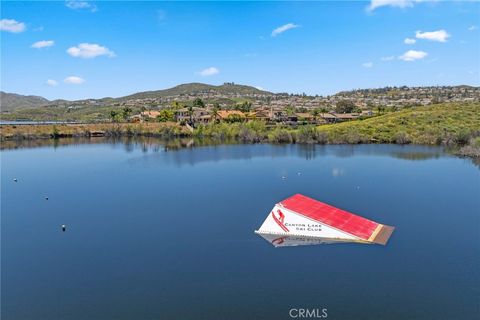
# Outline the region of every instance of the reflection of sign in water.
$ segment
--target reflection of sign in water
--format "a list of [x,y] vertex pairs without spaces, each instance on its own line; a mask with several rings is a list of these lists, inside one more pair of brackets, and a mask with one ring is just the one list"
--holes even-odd
[[[263,234],[259,233],[259,235],[270,243],[275,247],[289,247],[294,246],[317,245],[335,244],[346,243],[360,243],[357,241],[352,240],[354,241],[327,238],[298,236],[283,236],[279,237],[278,235],[268,234]],[[361,243],[368,244],[370,243],[364,242],[360,242]]]
[[281,245],[287,237],[279,237],[281,238],[276,238],[271,241],[272,244],[277,245]]
[[[258,231],[255,231],[262,235],[272,235],[271,241],[275,246],[286,245],[287,239],[292,240],[284,236],[307,237],[306,243],[318,242],[325,243],[325,241],[332,242],[350,242],[386,244],[394,229],[393,227],[387,226],[335,207],[299,194],[297,194],[276,204]],[[312,241],[312,238],[320,240]]]

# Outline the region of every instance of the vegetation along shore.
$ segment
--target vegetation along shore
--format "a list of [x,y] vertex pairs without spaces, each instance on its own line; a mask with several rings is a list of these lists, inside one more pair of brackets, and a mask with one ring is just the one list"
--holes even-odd
[[380,143],[442,145],[454,147],[456,154],[475,157],[480,157],[480,102],[472,103],[448,103],[407,108],[370,117],[357,119],[346,122],[318,125],[306,124],[295,126],[278,124],[273,126],[262,120],[254,119],[246,119],[230,122],[214,122],[197,125],[193,128],[184,123],[166,121],[160,122],[123,122],[76,124],[50,124],[0,125],[0,137],[1,141],[32,139],[55,139],[69,137],[91,137],[102,136],[111,137],[134,136],[152,136],[166,138],[184,137],[207,138],[218,140],[234,140],[246,143],[257,143],[261,142],[278,143],[358,144],[363,143]]

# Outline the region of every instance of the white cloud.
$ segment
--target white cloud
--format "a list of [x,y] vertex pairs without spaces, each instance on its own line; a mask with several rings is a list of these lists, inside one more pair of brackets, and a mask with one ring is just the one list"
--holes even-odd
[[214,67],[209,67],[199,72],[200,75],[203,76],[211,76],[219,73],[220,72],[218,68]]
[[274,37],[282,33],[291,29],[297,28],[300,26],[293,23],[289,23],[284,25],[283,25],[277,28],[272,31],[271,36]]
[[54,45],[54,41],[52,40],[44,40],[36,42],[31,45],[32,48],[36,48],[38,49],[52,46]]
[[18,33],[22,32],[26,30],[26,26],[23,22],[19,22],[13,19],[3,19],[1,20],[0,21],[0,30],[14,33]]
[[411,38],[406,38],[404,41],[404,43],[409,45],[417,43],[416,42],[416,40]]
[[82,84],[86,81],[84,79],[76,76],[70,76],[64,79],[65,84],[66,83],[69,84],[73,84],[77,85]]
[[406,52],[403,55],[399,56],[399,59],[405,61],[412,61],[419,60],[424,58],[429,54],[423,51],[410,50]]
[[67,49],[67,53],[73,57],[86,58],[93,58],[95,57],[104,55],[110,57],[115,57],[115,53],[107,48],[97,44],[83,43],[82,43],[78,45],[78,46]]
[[368,11],[373,11],[378,8],[385,6],[389,6],[393,7],[402,8],[413,7],[414,3],[422,1],[420,0],[371,0],[369,5],[367,8]]
[[432,41],[444,42],[448,41],[447,40],[450,36],[447,32],[447,31],[442,29],[437,31],[427,32],[417,31],[416,34],[416,38],[419,39],[424,39]]
[[372,68],[373,66],[373,62],[366,62],[362,64],[362,67],[367,68]]
[[395,59],[395,56],[385,56],[387,57],[382,57],[381,60],[384,61],[391,61]]
[[57,86],[58,84],[58,82],[54,80],[50,79],[49,78],[46,82],[47,85],[52,86]]
[[66,2],[65,0],[65,5],[69,8],[75,10],[87,9],[91,11],[92,12],[96,12],[97,10],[97,6],[94,4],[89,3],[88,1],[74,0],[67,0]]
[[469,27],[468,26],[468,31],[474,31],[478,29],[478,26],[474,25],[473,25]]
[[255,88],[262,91],[266,91],[263,87],[259,86],[255,86]]

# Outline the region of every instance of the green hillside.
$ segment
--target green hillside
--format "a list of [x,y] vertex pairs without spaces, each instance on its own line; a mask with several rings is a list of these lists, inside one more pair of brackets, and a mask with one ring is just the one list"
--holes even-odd
[[1,111],[9,111],[22,108],[36,108],[47,105],[50,101],[40,96],[13,94],[15,93],[9,93],[1,91],[0,94],[0,107]]
[[172,88],[161,90],[140,92],[135,94],[119,98],[114,100],[123,100],[136,99],[153,98],[164,97],[178,95],[196,94],[210,92],[214,92],[222,94],[237,94],[241,95],[252,94],[269,94],[269,92],[263,91],[251,86],[242,85],[234,84],[224,84],[217,86],[200,83],[190,83],[179,85]]
[[410,108],[367,119],[337,124],[320,126],[318,130],[320,134],[324,134],[330,143],[405,143],[428,144],[458,144],[472,136],[480,135],[480,103],[452,103]]

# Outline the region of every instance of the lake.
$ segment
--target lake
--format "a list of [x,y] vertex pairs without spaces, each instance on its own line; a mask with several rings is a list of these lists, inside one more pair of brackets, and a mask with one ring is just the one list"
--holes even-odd
[[[472,319],[479,315],[480,287],[480,169],[471,160],[454,157],[436,147],[381,145],[223,145],[173,149],[156,140],[99,141],[95,143],[69,143],[1,150],[1,207],[2,319],[290,319],[290,309],[328,309],[328,319]],[[274,204],[296,193],[300,193],[396,228],[387,245],[337,244],[276,248],[255,233]]]

